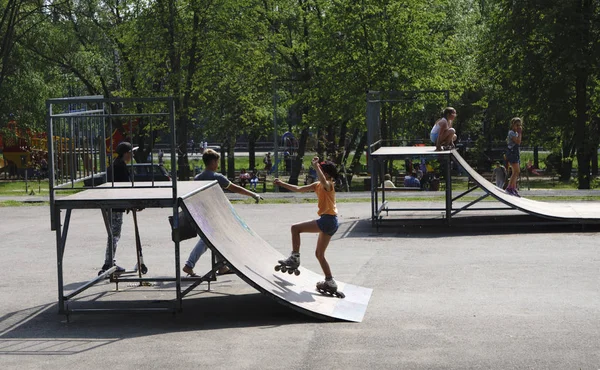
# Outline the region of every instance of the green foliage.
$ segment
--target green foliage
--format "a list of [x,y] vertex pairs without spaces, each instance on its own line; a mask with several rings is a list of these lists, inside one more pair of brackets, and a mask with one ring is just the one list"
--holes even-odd
[[[178,141],[205,138],[233,145],[240,135],[272,140],[274,115],[280,132],[311,133],[307,150],[327,151],[327,155],[342,161],[342,152],[353,149],[365,129],[365,91],[450,90],[450,103],[459,110],[454,125],[461,139],[475,138],[481,151],[494,141],[503,142],[511,116],[524,116],[525,127],[524,146],[542,146],[585,164],[600,142],[600,88],[597,62],[599,55],[600,16],[597,1],[427,0],[385,0],[341,1],[289,0],[275,1],[239,0],[207,1],[192,0],[124,1],[29,2],[22,0],[0,0],[2,14],[16,13],[13,23],[0,22],[0,129],[12,114],[24,127],[44,128],[45,101],[48,97],[101,94],[108,97],[177,96]],[[387,139],[424,140],[446,102],[444,94],[405,93],[400,104],[382,106],[382,121]],[[146,122],[141,122],[143,139],[149,139]]]
[[487,1],[486,26],[481,38],[482,44],[479,60],[483,75],[487,77],[488,83],[493,89],[489,91],[491,99],[497,101],[500,106],[492,118],[496,122],[506,122],[511,116],[523,115],[525,119],[529,145],[542,145],[549,149],[560,149],[566,157],[573,155],[577,146],[583,143],[585,127],[577,128],[576,121],[583,114],[599,111],[600,105],[583,107],[586,112],[578,111],[577,99],[593,102],[591,90],[579,97],[576,87],[581,78],[592,82],[598,79],[597,57],[599,52],[597,35],[600,31],[600,10],[596,2],[587,0],[579,2],[571,1],[550,2],[541,0],[522,2],[506,0]]

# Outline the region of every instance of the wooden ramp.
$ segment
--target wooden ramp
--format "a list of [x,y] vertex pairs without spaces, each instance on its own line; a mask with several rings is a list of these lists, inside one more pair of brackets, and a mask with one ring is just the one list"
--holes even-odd
[[278,260],[286,257],[272,247],[249,227],[236,211],[216,182],[211,182],[197,191],[182,198],[182,208],[194,222],[199,234],[213,252],[223,257],[241,278],[259,291],[281,303],[303,313],[322,319],[334,319],[357,322],[361,322],[364,316],[373,290],[337,281],[339,288],[347,296],[343,299],[323,295],[315,290],[316,283],[324,277],[300,266],[301,274],[297,276],[274,271],[274,267]]
[[[416,156],[434,158],[442,163],[446,163],[445,184],[445,208],[425,208],[421,209],[407,208],[394,208],[390,206],[385,197],[388,191],[384,188],[372,187],[371,194],[372,220],[373,224],[379,226],[389,212],[424,212],[441,211],[445,212],[444,219],[449,225],[451,220],[458,212],[469,211],[496,210],[501,211],[514,209],[539,218],[545,223],[549,221],[564,224],[600,224],[600,202],[542,202],[510,195],[504,190],[497,187],[474,170],[456,150],[436,151],[434,146],[403,147],[390,146],[377,148],[371,155],[377,167],[386,168],[387,162]],[[475,182],[477,186],[469,189],[461,194],[453,196],[450,169],[451,160],[461,166]],[[455,207],[455,202],[475,189],[481,189],[485,194],[477,199],[463,206]],[[489,195],[504,204],[507,208],[472,207]],[[373,171],[371,180],[372,184],[379,184],[378,171]]]
[[460,155],[455,149],[452,153],[453,158],[483,190],[501,202],[510,207],[532,215],[550,219],[568,221],[575,223],[595,223],[600,222],[600,202],[553,202],[553,203],[537,201],[511,195],[504,190],[497,187],[474,170]]

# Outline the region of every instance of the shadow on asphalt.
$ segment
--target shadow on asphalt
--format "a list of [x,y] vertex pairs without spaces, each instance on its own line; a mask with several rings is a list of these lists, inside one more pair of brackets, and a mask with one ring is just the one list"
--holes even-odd
[[371,219],[352,220],[341,224],[338,232],[333,239],[375,237],[420,238],[429,238],[461,236],[470,236],[549,233],[563,233],[600,232],[600,224],[576,224],[562,223],[527,215],[514,215],[510,216],[498,216],[456,217],[452,219],[451,225],[447,225],[443,219],[421,219],[417,218],[395,219],[386,219],[377,227],[372,225]]
[[[17,355],[67,355],[85,352],[95,348],[126,339],[166,333],[186,332],[190,331],[253,327],[270,327],[311,322],[322,322],[283,306],[259,293],[221,296],[206,293],[199,296],[185,298],[183,302],[183,312],[175,314],[169,313],[140,313],[136,312],[118,313],[74,314],[69,317],[69,323],[64,315],[59,315],[56,303],[38,306],[7,314],[0,318],[0,355],[8,354]],[[143,307],[168,307],[173,301],[96,301],[90,302],[73,302],[70,308],[109,308],[113,309]]]

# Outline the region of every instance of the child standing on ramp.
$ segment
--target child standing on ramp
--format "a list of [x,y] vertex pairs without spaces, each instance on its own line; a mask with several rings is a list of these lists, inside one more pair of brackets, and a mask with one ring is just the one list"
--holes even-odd
[[313,191],[317,194],[319,219],[294,224],[291,228],[293,250],[288,258],[284,260],[280,260],[276,270],[280,269],[284,272],[299,274],[300,257],[301,233],[319,233],[316,249],[316,256],[325,275],[325,280],[317,283],[317,290],[344,298],[343,294],[337,291],[338,287],[333,278],[330,267],[325,257],[325,252],[331,238],[338,229],[337,211],[334,184],[337,177],[337,169],[333,162],[327,161],[319,163],[318,157],[313,157],[312,166],[316,172],[318,180],[310,185],[298,186],[286,183],[278,179],[274,179],[274,184],[294,192],[308,192]]
[[520,170],[520,146],[522,139],[522,118],[516,117],[511,120],[510,126],[511,126],[507,136],[507,147],[506,158],[512,170],[512,173],[507,188],[504,190],[509,194],[520,197],[517,190],[517,182]]

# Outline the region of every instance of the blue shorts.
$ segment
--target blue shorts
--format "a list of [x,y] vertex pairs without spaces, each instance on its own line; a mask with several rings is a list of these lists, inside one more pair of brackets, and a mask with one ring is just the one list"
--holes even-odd
[[319,228],[322,232],[328,235],[333,236],[336,232],[337,231],[339,226],[337,218],[337,216],[324,214],[317,220],[316,221]]
[[519,148],[515,148],[511,149],[508,149],[506,153],[506,157],[507,161],[511,164],[516,163],[520,164],[520,152]]
[[437,138],[438,140],[439,133],[432,133],[430,134],[430,138],[432,142],[432,143],[436,144],[437,142]]

